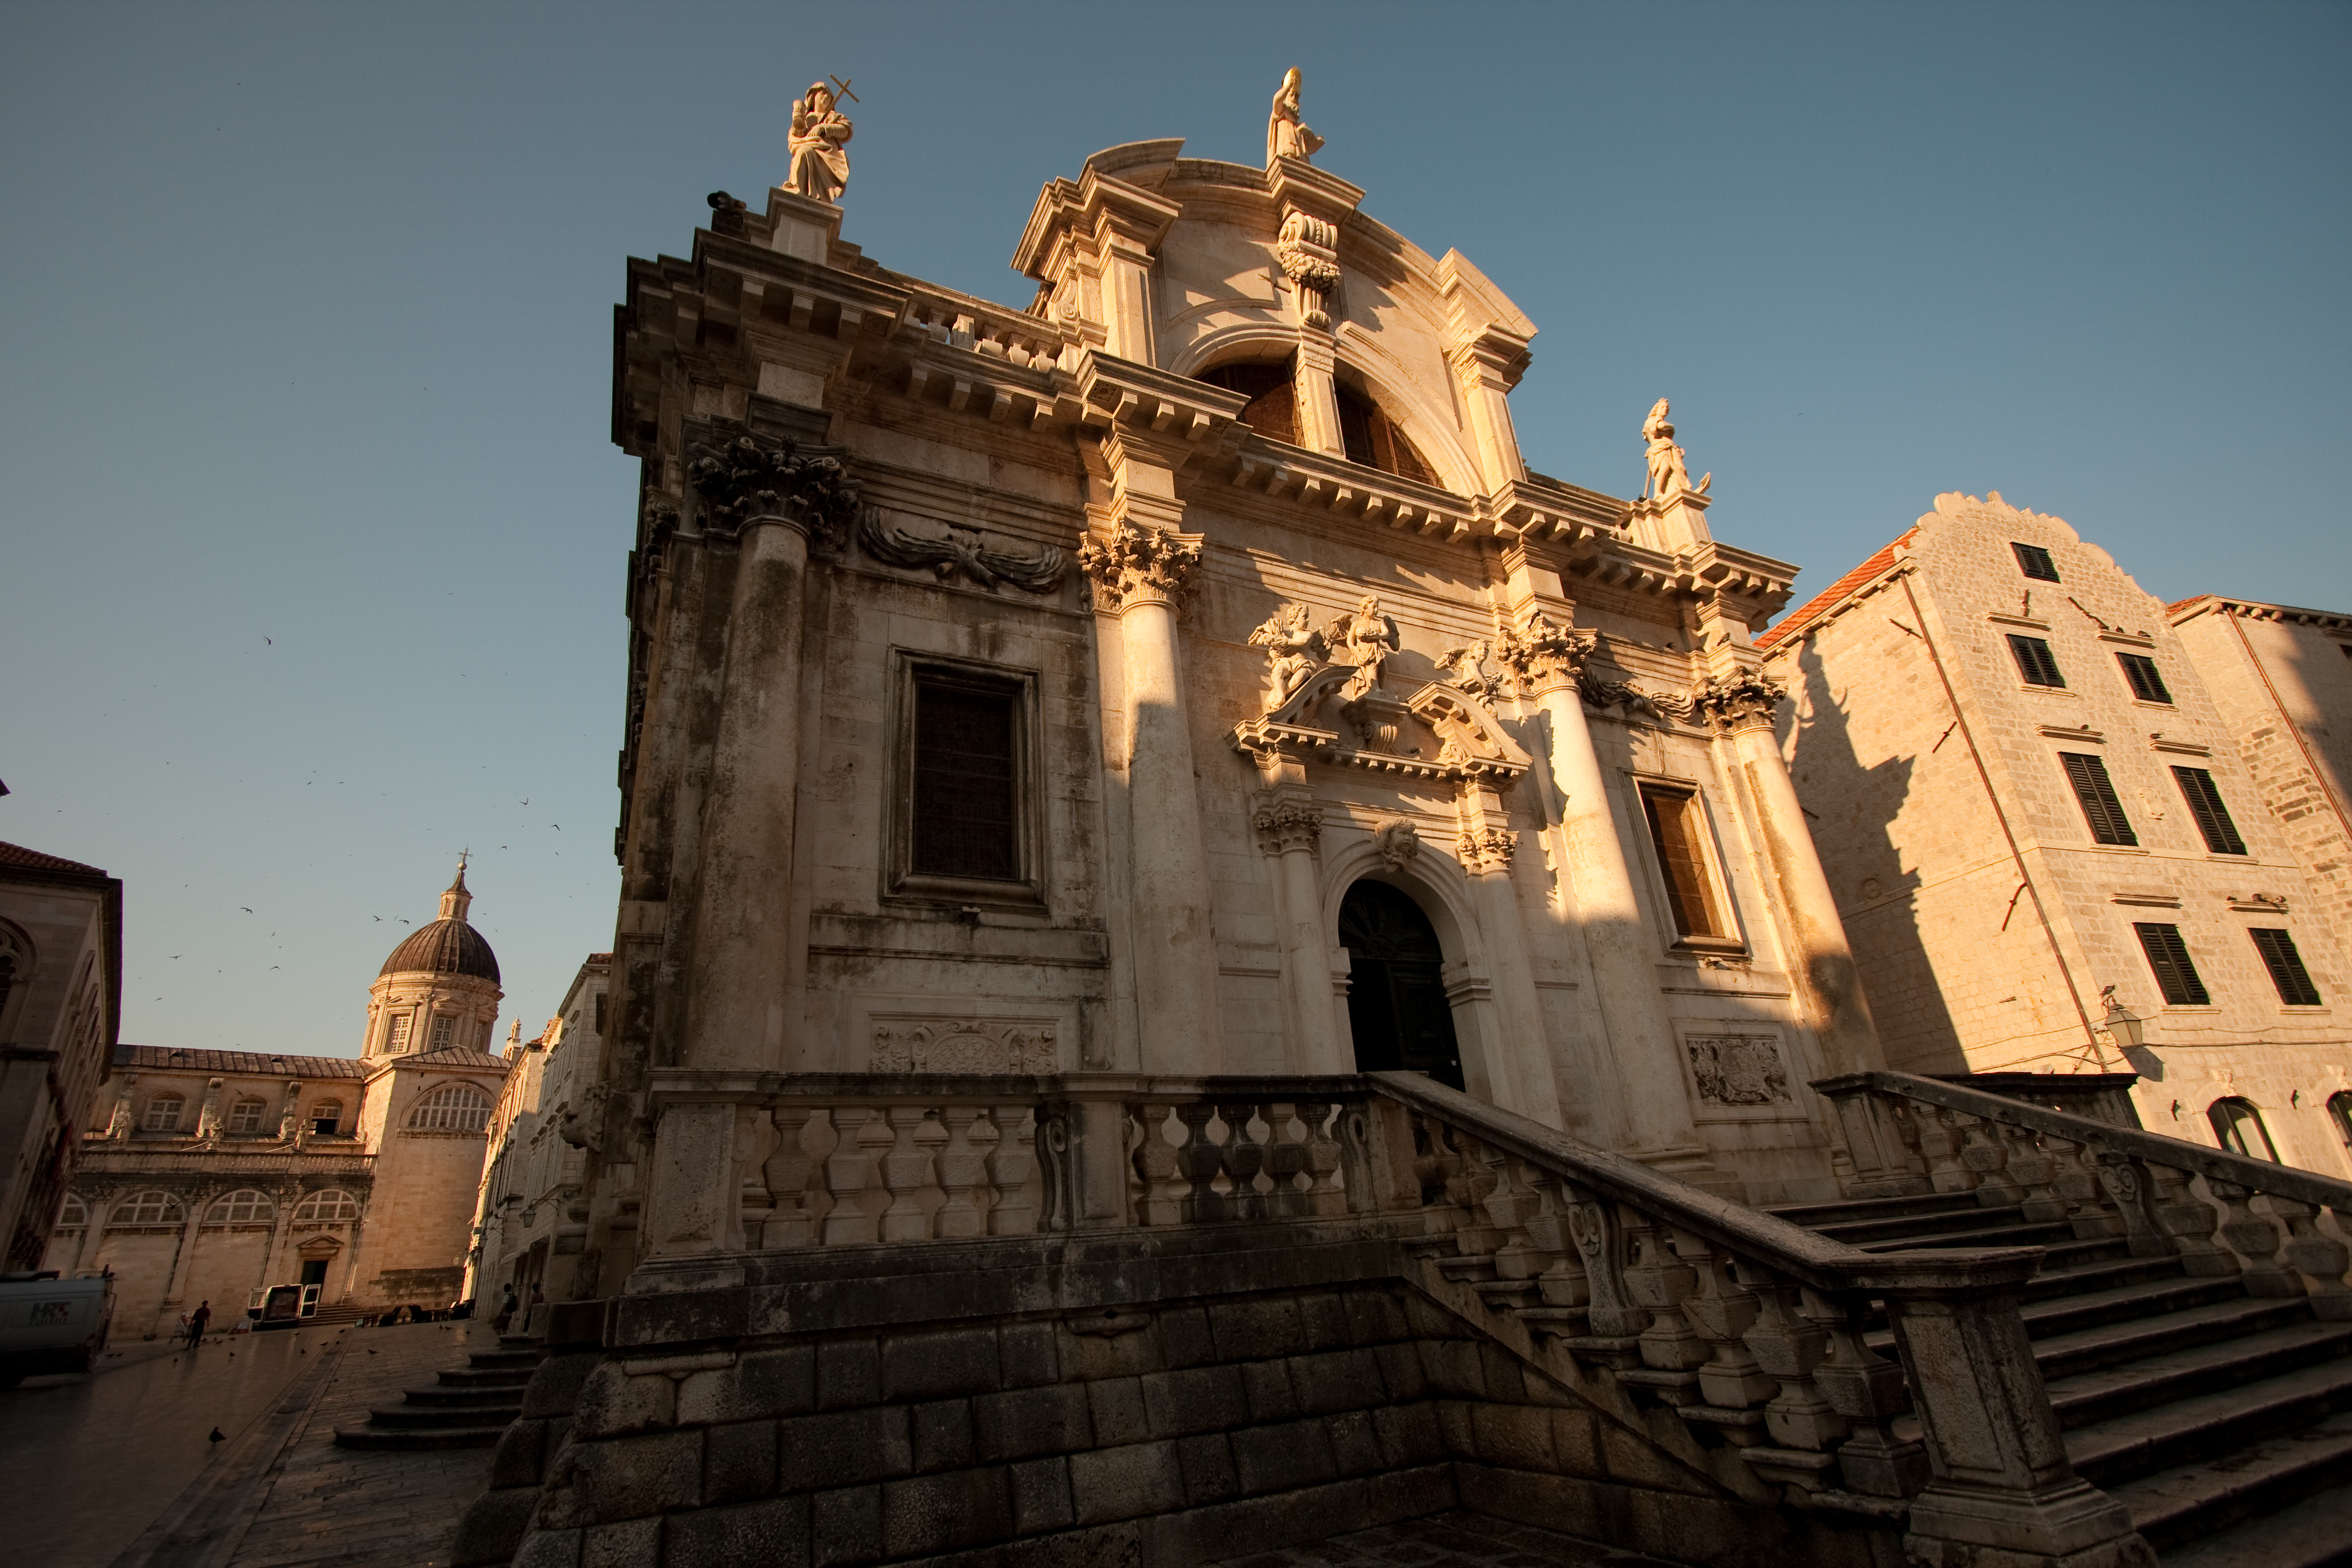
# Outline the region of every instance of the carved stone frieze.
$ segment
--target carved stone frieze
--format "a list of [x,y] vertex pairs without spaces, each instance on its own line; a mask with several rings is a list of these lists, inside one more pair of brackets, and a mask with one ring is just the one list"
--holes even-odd
[[1159,604],[1180,607],[1191,592],[1201,559],[1202,537],[1135,525],[1122,519],[1106,540],[1089,536],[1080,545],[1076,560],[1094,594],[1097,606],[1119,614],[1139,604]]
[[1487,826],[1466,828],[1460,834],[1457,843],[1458,856],[1465,868],[1474,874],[1492,870],[1508,870],[1516,850],[1517,835],[1512,831]]
[[1298,292],[1299,316],[1305,325],[1318,329],[1329,328],[1328,297],[1341,280],[1337,254],[1338,229],[1328,221],[1295,208],[1286,214],[1278,236],[1276,253],[1283,269]]
[[1507,786],[1528,770],[1532,762],[1486,705],[1472,693],[1433,681],[1401,698],[1380,688],[1356,694],[1363,667],[1333,664],[1316,666],[1286,699],[1234,728],[1232,742],[1270,776],[1282,766],[1317,762],[1358,767],[1397,776],[1456,783],[1479,779],[1497,787]]
[[691,447],[688,480],[700,500],[700,513],[705,526],[733,532],[755,519],[778,518],[828,535],[846,523],[855,511],[859,493],[839,460],[830,456],[803,456],[788,437],[762,438],[746,432],[713,443],[698,443]]
[[1275,856],[1298,848],[1311,853],[1318,852],[1324,816],[1319,807],[1293,801],[1284,801],[1260,807],[1255,814],[1254,821],[1262,851]]
[[1402,818],[1392,818],[1376,825],[1372,834],[1374,847],[1382,862],[1391,872],[1402,870],[1417,858],[1423,847],[1418,832],[1411,822]]
[[1061,550],[1044,545],[1024,552],[991,547],[980,531],[940,522],[940,532],[927,532],[879,507],[867,507],[860,515],[857,537],[862,547],[874,558],[892,566],[931,569],[942,582],[959,574],[991,591],[1007,584],[1033,594],[1048,594],[1060,584],[1068,564]]
[[916,1072],[943,1074],[1047,1074],[1056,1069],[1056,1030],[1021,1022],[970,1018],[937,1020],[908,1024],[877,1024],[874,1033],[871,1069],[879,1072]]

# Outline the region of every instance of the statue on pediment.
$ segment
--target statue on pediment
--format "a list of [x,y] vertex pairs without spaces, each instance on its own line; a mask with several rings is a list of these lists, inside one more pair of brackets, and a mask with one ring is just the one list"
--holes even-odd
[[1704,495],[1711,482],[1711,471],[1694,487],[1687,473],[1684,451],[1675,441],[1675,426],[1669,420],[1669,399],[1660,398],[1643,421],[1642,433],[1648,445],[1645,452],[1649,472],[1643,498],[1663,500],[1684,489]]
[[1343,612],[1333,618],[1323,632],[1333,662],[1355,667],[1358,674],[1347,689],[1351,698],[1380,688],[1385,661],[1401,648],[1401,636],[1395,620],[1382,612],[1377,597],[1367,595],[1354,612]]
[[845,148],[853,134],[853,123],[836,109],[836,93],[825,82],[817,82],[793,106],[788,145],[791,169],[782,188],[803,197],[834,205],[845,188],[850,166]]
[[1273,100],[1266,136],[1267,162],[1271,166],[1277,158],[1287,157],[1305,163],[1325,144],[1324,139],[1304,124],[1301,116],[1300,98],[1303,78],[1299,68],[1291,67]]
[[1251,645],[1266,648],[1269,666],[1269,696],[1266,705],[1267,711],[1280,705],[1302,686],[1328,651],[1324,633],[1314,628],[1309,607],[1295,602],[1283,605],[1249,636]]

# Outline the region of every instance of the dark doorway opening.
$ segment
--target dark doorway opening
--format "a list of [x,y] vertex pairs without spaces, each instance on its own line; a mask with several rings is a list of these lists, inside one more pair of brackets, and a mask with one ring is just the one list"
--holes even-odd
[[1443,953],[1430,921],[1412,899],[1391,886],[1368,880],[1356,883],[1345,896],[1338,932],[1351,959],[1349,1010],[1358,1070],[1420,1070],[1457,1089],[1465,1087],[1452,1015],[1442,980]]
[[303,1260],[300,1265],[299,1283],[308,1286],[322,1286],[326,1282],[328,1261],[322,1258]]

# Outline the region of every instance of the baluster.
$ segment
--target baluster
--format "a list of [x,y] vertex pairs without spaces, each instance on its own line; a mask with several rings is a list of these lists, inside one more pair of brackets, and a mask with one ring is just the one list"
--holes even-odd
[[1871,1305],[1864,1294],[1830,1296],[1807,1288],[1802,1294],[1802,1315],[1822,1327],[1828,1341],[1828,1354],[1813,1367],[1813,1380],[1834,1412],[1853,1428],[1835,1452],[1844,1489],[1869,1497],[1907,1498],[1922,1491],[1929,1477],[1929,1462],[1922,1443],[1893,1438],[1887,1425],[1908,1407],[1909,1401],[1902,1368],[1872,1352],[1865,1338]]
[[2021,1217],[2028,1223],[2040,1224],[2067,1219],[2068,1205],[2053,1185],[2062,1164],[2058,1152],[2051,1146],[2053,1141],[2025,1126],[2003,1123],[1995,1129],[2006,1145],[2006,1174],[2021,1190]]
[[1459,1130],[1441,1125],[1440,1133],[1459,1151],[1459,1157],[1447,1180],[1447,1193],[1458,1215],[1455,1241],[1461,1256],[1486,1258],[1499,1244],[1500,1235],[1486,1220],[1485,1199],[1499,1180],[1490,1163],[1493,1157],[1484,1145]]
[[2024,1197],[2024,1189],[2005,1171],[2009,1152],[1997,1132],[1996,1124],[1984,1118],[1964,1114],[1956,1118],[1966,1142],[1957,1157],[1977,1177],[1975,1187],[1979,1204],[1986,1206],[2005,1206],[2017,1204]]
[[1268,1217],[1265,1195],[1258,1184],[1266,1152],[1265,1145],[1250,1130],[1261,1109],[1256,1104],[1245,1103],[1220,1107],[1220,1113],[1229,1131],[1224,1150],[1225,1173],[1232,1186],[1227,1198],[1229,1218],[1252,1222]]
[[1681,1308],[1696,1283],[1696,1270],[1677,1254],[1665,1229],[1638,1211],[1622,1211],[1631,1262],[1623,1272],[1630,1298],[1651,1313],[1650,1326],[1640,1334],[1641,1360],[1654,1375],[1642,1380],[1673,1404],[1687,1403],[1696,1380],[1690,1371],[1710,1359],[1710,1352],[1692,1329]]
[[1465,1221],[1465,1215],[1452,1198],[1453,1179],[1462,1162],[1460,1155],[1444,1138],[1443,1125],[1415,1111],[1410,1117],[1415,1152],[1412,1167],[1425,1216],[1427,1248],[1441,1240],[1449,1248]]
[[1213,1223],[1226,1217],[1224,1200],[1212,1185],[1223,1166],[1224,1152],[1209,1135],[1208,1127],[1217,1109],[1206,1100],[1178,1106],[1175,1113],[1186,1130],[1186,1140],[1177,1152],[1179,1172],[1190,1184],[1190,1190],[1180,1205],[1181,1221],[1190,1224]]
[[1773,1461],[1759,1461],[1754,1453],[1748,1458],[1768,1479],[1816,1491],[1824,1484],[1832,1449],[1852,1429],[1820,1389],[1813,1374],[1829,1352],[1829,1337],[1820,1325],[1803,1315],[1801,1287],[1780,1275],[1742,1266],[1759,1310],[1745,1339],[1760,1369],[1777,1383],[1777,1393],[1764,1409],[1768,1436],[1780,1448],[1802,1453],[1774,1456]]
[[996,1134],[996,1142],[986,1157],[986,1172],[995,1198],[988,1215],[988,1235],[1032,1235],[1038,1227],[1038,1205],[1034,1180],[1038,1166],[1034,1146],[1037,1129],[1029,1105],[1018,1102],[992,1106],[987,1117]]
[[1570,1200],[1559,1178],[1540,1166],[1528,1167],[1529,1180],[1537,1198],[1537,1212],[1526,1222],[1528,1239],[1543,1252],[1548,1266],[1537,1279],[1544,1307],[1575,1311],[1578,1321],[1584,1320],[1591,1300],[1591,1289],[1581,1256],[1570,1229]]
[[1968,1140],[1960,1130],[1959,1115],[1942,1107],[1924,1105],[1918,1107],[1916,1117],[1919,1152],[1926,1163],[1933,1189],[1940,1194],[1973,1191],[1979,1184],[1978,1173],[1962,1162],[1959,1152]]
[[875,1152],[863,1138],[868,1127],[879,1120],[879,1111],[865,1107],[835,1107],[828,1113],[839,1138],[832,1153],[824,1162],[824,1181],[834,1202],[824,1222],[822,1236],[824,1246],[870,1242],[877,1239],[876,1218],[865,1211],[861,1198],[874,1179]]
[[971,1143],[971,1135],[981,1113],[978,1107],[949,1106],[939,1112],[946,1139],[935,1156],[936,1180],[945,1197],[935,1217],[934,1233],[941,1238],[978,1237],[984,1234],[987,1201],[984,1189],[985,1154]]
[[2281,1253],[2294,1269],[2303,1276],[2314,1315],[2323,1321],[2352,1320],[2352,1289],[2347,1289],[2345,1276],[2352,1253],[2343,1243],[2316,1227],[2317,1206],[2272,1193],[2265,1197],[2273,1215],[2284,1224],[2289,1235]]
[[1265,1166],[1270,1187],[1265,1198],[1268,1217],[1283,1218],[1295,1217],[1307,1214],[1305,1191],[1300,1180],[1307,1164],[1307,1148],[1303,1138],[1291,1132],[1297,1106],[1279,1101],[1265,1107],[1268,1127]]
[[[2116,1151],[2084,1149],[2081,1152],[2088,1172],[2095,1177],[2097,1192],[2107,1199],[2109,1207],[2102,1212],[2105,1223],[2125,1236],[2130,1252],[2133,1257],[2162,1258],[2173,1251],[2157,1225],[2150,1206],[2151,1184],[2140,1162]],[[2088,1229],[2085,1219],[2077,1217],[2074,1229],[2078,1236],[2100,1234]]]
[[777,1142],[762,1170],[772,1205],[763,1227],[761,1245],[767,1249],[807,1246],[812,1238],[812,1216],[808,1205],[808,1183],[816,1164],[802,1146],[802,1132],[814,1111],[807,1106],[774,1106],[769,1112]]
[[2128,1233],[2128,1226],[2118,1205],[2098,1176],[2102,1151],[2094,1144],[2045,1133],[2042,1143],[2055,1163],[2050,1181],[2051,1193],[2062,1204],[2071,1234],[2077,1239],[2102,1239]]
[[2301,1278],[2278,1258],[2285,1235],[2270,1216],[2256,1213],[2251,1206],[2254,1190],[2242,1184],[2207,1177],[2208,1191],[2224,1206],[2224,1216],[2218,1229],[2224,1242],[2240,1258],[2244,1287],[2251,1297],[2284,1298],[2305,1294]]
[[881,1160],[881,1180],[892,1198],[879,1223],[880,1239],[889,1243],[929,1238],[930,1218],[920,1201],[931,1188],[933,1153],[919,1135],[926,1130],[931,1112],[919,1105],[893,1104],[884,1113],[893,1142]]
[[1639,1335],[1649,1326],[1651,1313],[1633,1300],[1624,1277],[1625,1241],[1612,1202],[1570,1184],[1564,1185],[1568,1233],[1581,1262],[1587,1288],[1589,1334],[1565,1342],[1578,1359],[1622,1370],[1640,1364]]
[[2222,1277],[2241,1272],[2236,1256],[2212,1239],[2220,1219],[2213,1207],[2195,1194],[2189,1172],[2149,1161],[2141,1167],[2154,1188],[2151,1206],[2157,1223],[2173,1252],[2179,1257],[2185,1274],[2193,1277]]
[[1748,1420],[1738,1422],[1715,1421],[1734,1439],[1748,1446],[1761,1439],[1764,1424],[1760,1414],[1750,1409],[1778,1394],[1778,1382],[1765,1373],[1744,1339],[1761,1310],[1758,1300],[1733,1277],[1733,1256],[1710,1243],[1678,1233],[1696,1273],[1697,1289],[1681,1302],[1683,1314],[1712,1352],[1697,1371],[1699,1394],[1715,1411],[1748,1413]]
[[1181,1221],[1185,1183],[1181,1175],[1178,1150],[1167,1141],[1164,1131],[1171,1108],[1163,1102],[1130,1105],[1129,1112],[1136,1126],[1136,1137],[1129,1162],[1142,1187],[1137,1202],[1137,1224],[1146,1226],[1173,1225]]
[[[1527,1240],[1519,1226],[1533,1211],[1533,1195],[1517,1178],[1515,1160],[1503,1152],[1483,1143],[1468,1152],[1488,1176],[1476,1213],[1487,1222],[1477,1233],[1492,1241],[1459,1258],[1443,1260],[1439,1267],[1452,1280],[1475,1283],[1490,1307],[1502,1308],[1527,1304],[1536,1293],[1529,1282],[1542,1266],[1540,1255]],[[1507,1249],[1517,1271],[1504,1276],[1503,1262]]]
[[1306,1214],[1318,1217],[1338,1216],[1349,1211],[1349,1194],[1339,1179],[1343,1152],[1332,1129],[1342,1108],[1336,1102],[1308,1101],[1300,1103],[1297,1110],[1304,1128],[1302,1169],[1305,1189],[1301,1198]]

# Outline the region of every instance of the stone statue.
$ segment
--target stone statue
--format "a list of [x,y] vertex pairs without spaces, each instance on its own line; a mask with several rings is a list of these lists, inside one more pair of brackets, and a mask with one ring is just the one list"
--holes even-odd
[[1326,142],[1301,121],[1300,96],[1303,78],[1296,66],[1287,70],[1281,88],[1274,97],[1267,129],[1267,160],[1269,166],[1279,157],[1290,157],[1307,163]]
[[1338,615],[1326,627],[1323,635],[1330,648],[1333,661],[1354,666],[1359,672],[1347,689],[1351,698],[1380,688],[1384,660],[1400,650],[1401,637],[1395,621],[1381,612],[1377,597],[1366,595],[1355,612]]
[[845,149],[853,133],[852,122],[835,109],[836,96],[827,83],[814,83],[803,99],[794,103],[789,139],[790,172],[782,188],[794,194],[828,204],[835,203],[845,188],[850,168]]
[[1674,442],[1675,427],[1668,418],[1670,407],[1668,399],[1658,399],[1641,427],[1647,445],[1646,453],[1648,474],[1644,497],[1663,500],[1685,489],[1704,495],[1711,482],[1711,471],[1694,487],[1689,480],[1683,449]]
[[1269,664],[1269,695],[1265,709],[1269,711],[1291,697],[1308,678],[1328,650],[1324,634],[1312,626],[1310,610],[1303,604],[1286,603],[1249,636],[1250,644],[1266,648]]

